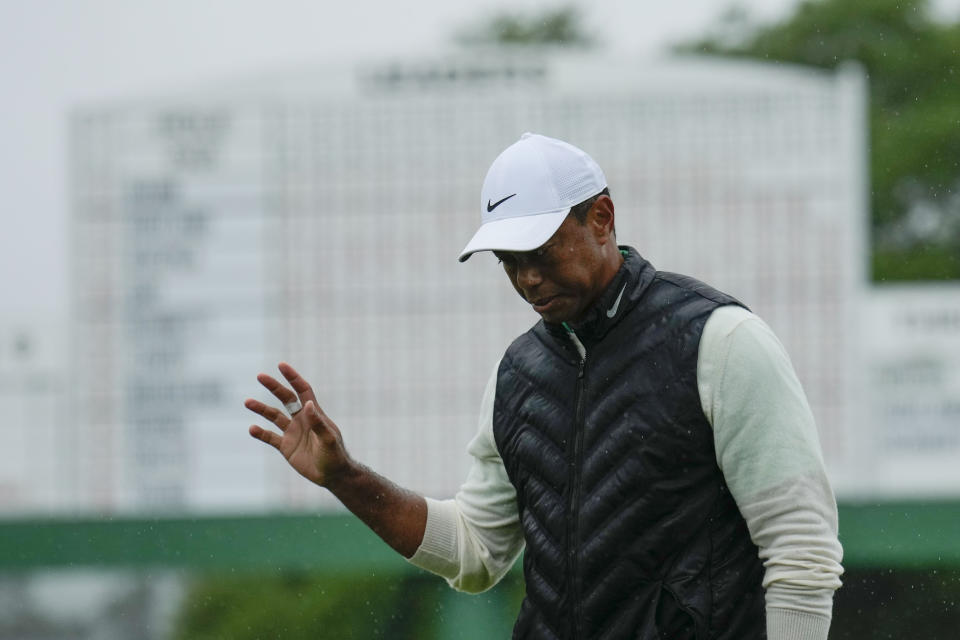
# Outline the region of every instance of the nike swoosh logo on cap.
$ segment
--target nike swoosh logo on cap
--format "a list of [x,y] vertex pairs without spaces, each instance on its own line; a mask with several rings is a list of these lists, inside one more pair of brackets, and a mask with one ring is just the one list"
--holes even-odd
[[507,200],[517,195],[516,193],[502,199],[495,203],[491,204],[488,198],[487,211],[488,213],[491,212],[501,204]]
[[625,283],[621,290],[612,307],[607,310],[606,314],[608,318],[613,318],[616,314],[624,292],[626,285]]

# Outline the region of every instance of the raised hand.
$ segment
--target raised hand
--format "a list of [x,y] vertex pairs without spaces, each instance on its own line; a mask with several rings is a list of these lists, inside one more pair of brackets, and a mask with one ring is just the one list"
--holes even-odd
[[293,390],[262,372],[257,378],[284,406],[292,415],[253,399],[246,399],[245,406],[269,421],[279,429],[281,435],[253,424],[249,429],[250,435],[276,448],[294,469],[309,480],[330,490],[340,501],[392,547],[409,559],[421,544],[426,524],[427,504],[423,497],[400,487],[350,458],[343,444],[340,430],[318,406],[312,388],[289,364],[280,363],[279,370]]
[[283,411],[253,399],[246,399],[245,407],[262,416],[278,428],[281,434],[251,424],[249,434],[277,449],[297,472],[318,485],[328,486],[336,480],[339,474],[349,468],[350,460],[343,444],[340,430],[318,406],[315,395],[310,385],[293,367],[286,363],[280,363],[278,368],[293,390],[287,387],[272,377],[262,373],[257,376],[258,381],[274,395],[291,413],[290,417]]

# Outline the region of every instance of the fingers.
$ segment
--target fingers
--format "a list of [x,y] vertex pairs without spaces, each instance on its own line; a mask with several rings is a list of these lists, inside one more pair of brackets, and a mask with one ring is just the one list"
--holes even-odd
[[272,446],[279,451],[282,440],[281,436],[270,431],[262,428],[256,425],[251,425],[249,428],[249,432],[251,436],[264,442]]
[[253,399],[247,399],[244,404],[246,408],[262,416],[274,424],[284,432],[287,428],[291,421],[283,412],[275,408]]
[[262,373],[257,375],[257,380],[268,390],[282,403],[286,406],[295,403],[300,403],[296,394],[271,376]]
[[[293,367],[286,363],[279,363],[279,370],[296,392],[292,391],[276,379],[264,373],[257,374],[257,380],[281,402],[290,413],[300,415],[302,408],[310,408],[305,412],[309,428],[319,435],[330,437],[330,426],[337,435],[336,426],[326,424],[326,415],[318,408],[311,386]],[[281,410],[249,397],[244,403],[246,408],[263,417],[275,425],[285,433],[295,422]],[[279,450],[284,437],[253,424],[248,430],[251,436],[268,444]]]
[[302,377],[298,373],[292,366],[285,362],[281,362],[278,366],[281,373],[297,393],[304,406],[310,400],[316,402],[316,398],[310,384]]

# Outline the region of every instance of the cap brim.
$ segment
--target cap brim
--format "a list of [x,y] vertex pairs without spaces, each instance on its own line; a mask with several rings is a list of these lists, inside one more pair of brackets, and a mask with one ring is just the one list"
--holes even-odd
[[482,225],[459,255],[459,262],[467,260],[473,253],[480,251],[528,251],[538,248],[548,241],[561,225],[571,209],[566,208],[558,211],[534,215],[515,217],[491,221]]

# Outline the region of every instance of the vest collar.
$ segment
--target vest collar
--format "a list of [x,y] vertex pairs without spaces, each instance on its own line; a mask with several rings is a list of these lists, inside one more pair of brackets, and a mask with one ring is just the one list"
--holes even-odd
[[[624,261],[611,282],[600,296],[595,304],[586,314],[584,320],[571,327],[584,344],[597,342],[635,306],[651,283],[656,273],[652,265],[633,248],[624,245],[619,247],[624,256]],[[564,324],[543,323],[550,333],[567,341],[566,334],[568,330]]]

